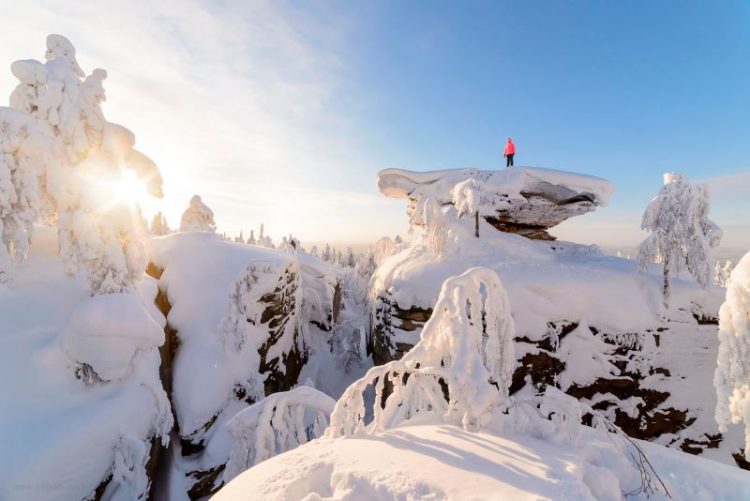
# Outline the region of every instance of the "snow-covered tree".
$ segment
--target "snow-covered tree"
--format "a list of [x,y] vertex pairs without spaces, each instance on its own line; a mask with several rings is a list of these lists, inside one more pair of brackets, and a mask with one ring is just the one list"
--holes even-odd
[[701,184],[690,184],[682,174],[666,173],[664,177],[664,186],[648,206],[644,214],[641,227],[652,233],[640,244],[637,262],[640,269],[645,270],[652,261],[663,263],[663,294],[665,307],[669,308],[670,286],[671,278],[679,273],[685,266],[702,287],[709,286],[710,276],[711,248],[719,244],[721,237],[721,231],[718,226],[708,219],[709,203],[708,186]]
[[345,265],[350,268],[355,268],[356,264],[356,260],[352,247],[347,247],[347,251],[345,257]]
[[180,225],[180,231],[186,232],[188,231],[211,232],[215,232],[216,228],[213,211],[202,201],[200,195],[194,195],[191,199],[188,207],[182,214]]
[[150,226],[150,230],[151,234],[158,236],[166,235],[171,232],[166,219],[160,210],[153,216],[152,221]]
[[270,248],[274,248],[274,245],[270,236],[266,236],[264,233],[264,224],[261,224],[260,227],[259,236],[257,241],[257,245],[263,247]]
[[224,481],[227,482],[249,468],[275,455],[292,449],[323,435],[336,402],[331,397],[313,388],[306,386],[301,386],[290,391],[275,393],[239,412],[228,421],[227,428],[234,439],[233,445],[224,475]]
[[[507,399],[515,365],[514,344],[514,326],[507,295],[497,274],[488,268],[472,268],[460,276],[449,278],[442,286],[433,314],[422,330],[419,342],[400,360],[370,369],[364,377],[354,383],[346,390],[334,409],[328,434],[333,437],[352,435],[364,429],[375,431],[391,428],[415,417],[428,416],[439,422],[459,424],[469,429],[481,428],[491,418],[495,410]],[[372,384],[376,390],[371,410],[365,408],[365,394]],[[372,411],[373,421],[366,426],[365,418]]]
[[40,207],[39,180],[49,159],[53,138],[49,130],[33,117],[9,108],[0,108],[0,283],[6,282],[9,277],[12,264],[23,262],[26,258],[34,222],[38,216]]
[[310,253],[312,256],[319,257],[319,253],[318,248],[316,245],[313,245],[310,251]]
[[120,292],[131,287],[133,282],[142,276],[145,265],[145,230],[140,212],[117,194],[127,170],[158,180],[150,189],[153,194],[161,194],[160,176],[153,162],[133,148],[135,141],[133,134],[123,127],[107,122],[101,110],[101,104],[105,99],[103,84],[107,72],[98,68],[86,77],[76,60],[75,49],[67,39],[58,35],[50,35],[47,39],[46,63],[33,60],[15,61],[10,69],[20,82],[11,95],[11,107],[37,120],[39,128],[49,132],[54,139],[45,145],[51,158],[39,178],[39,200],[43,219],[57,221],[60,251],[69,273],[75,272],[81,264],[86,268],[92,294]]
[[721,262],[718,260],[716,261],[714,271],[714,280],[716,284],[722,287],[726,287],[733,268],[733,264],[732,261],[727,259],[722,266]]
[[446,229],[444,226],[444,216],[439,203],[429,196],[421,206],[422,212],[421,220],[424,227],[422,237],[425,244],[432,252],[434,257],[439,260],[443,257],[447,240]]
[[717,405],[715,416],[721,432],[726,432],[728,425],[742,423],[745,427],[745,445],[744,450],[745,458],[750,460],[750,253],[748,253],[740,261],[732,272],[727,285],[726,298],[719,311],[719,345],[717,365],[714,378],[714,383],[717,394]]
[[251,230],[250,236],[248,238],[246,243],[250,245],[256,245],[257,242],[256,241],[254,233],[254,230]]
[[235,237],[235,243],[245,244],[246,243],[244,238],[242,230],[240,230],[239,236]]
[[480,184],[476,179],[472,177],[455,185],[451,192],[452,197],[452,201],[458,212],[459,218],[468,215],[473,216],[475,229],[475,237],[479,239],[479,213],[481,201],[481,188]]
[[327,243],[325,247],[321,257],[323,261],[328,262],[332,262],[333,256],[333,254],[330,245]]

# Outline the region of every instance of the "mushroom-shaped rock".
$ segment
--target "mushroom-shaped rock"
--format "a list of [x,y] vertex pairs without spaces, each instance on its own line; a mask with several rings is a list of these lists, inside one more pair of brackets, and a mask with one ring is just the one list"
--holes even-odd
[[414,172],[396,169],[387,169],[380,172],[377,179],[378,188],[381,193],[392,198],[403,198],[409,201],[408,211],[410,215],[420,201],[429,197],[442,204],[453,204],[454,186],[473,178],[482,193],[482,203],[478,212],[489,223],[501,231],[516,233],[530,238],[550,240],[554,238],[546,231],[571,217],[584,214],[606,204],[614,189],[611,183],[598,177],[548,169],[527,167],[513,167],[498,171],[485,171],[473,168],[423,172]]

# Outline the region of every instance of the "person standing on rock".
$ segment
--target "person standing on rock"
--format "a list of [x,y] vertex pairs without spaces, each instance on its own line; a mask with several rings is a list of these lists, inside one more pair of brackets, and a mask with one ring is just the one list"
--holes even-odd
[[510,137],[508,137],[506,145],[504,151],[504,155],[506,158],[506,167],[514,166],[515,145]]

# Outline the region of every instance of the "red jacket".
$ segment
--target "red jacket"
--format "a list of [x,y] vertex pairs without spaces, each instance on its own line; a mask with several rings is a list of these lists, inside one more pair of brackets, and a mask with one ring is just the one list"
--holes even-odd
[[504,151],[504,156],[512,155],[515,154],[515,145],[512,141],[508,141],[506,144]]

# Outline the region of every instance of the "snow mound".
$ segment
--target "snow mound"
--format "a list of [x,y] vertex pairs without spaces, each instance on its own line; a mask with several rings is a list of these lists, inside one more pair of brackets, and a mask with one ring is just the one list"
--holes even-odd
[[82,301],[73,312],[68,323],[60,338],[63,349],[76,362],[89,365],[102,380],[108,381],[124,377],[132,367],[132,361],[137,351],[160,346],[164,340],[164,333],[160,325],[150,317],[144,308],[139,297],[134,292],[94,296]]
[[[230,482],[213,499],[218,500],[316,500],[329,499],[344,500],[367,499],[377,500],[408,499],[545,499],[620,500],[628,493],[627,499],[666,499],[662,494],[637,492],[639,481],[608,439],[593,435],[586,436],[579,447],[556,444],[523,435],[468,432],[459,427],[448,425],[421,425],[404,427],[371,435],[342,439],[322,438],[257,465]],[[745,472],[716,463],[644,442],[638,442],[666,484],[673,499],[722,500],[742,500],[750,488],[750,478]]]

